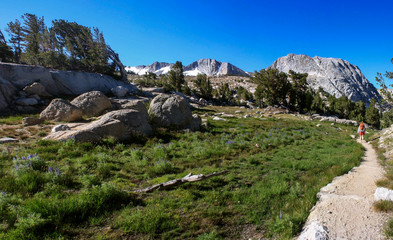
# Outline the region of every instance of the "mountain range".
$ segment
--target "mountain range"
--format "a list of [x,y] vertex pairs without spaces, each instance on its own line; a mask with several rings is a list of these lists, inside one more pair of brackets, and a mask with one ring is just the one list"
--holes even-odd
[[[199,74],[205,74],[209,76],[221,76],[225,75],[244,76],[248,76],[248,73],[235,66],[231,64],[226,62],[222,62],[212,59],[201,59],[183,67],[184,75],[187,76],[196,76]],[[150,65],[142,65],[134,67],[129,66],[125,67],[126,71],[134,73],[138,75],[143,75],[149,72],[154,73],[158,75],[166,74],[173,68],[174,64],[172,63],[159,62],[155,62]]]
[[[372,98],[378,100],[382,98],[376,88],[367,80],[358,67],[345,60],[334,58],[312,57],[305,55],[289,54],[278,59],[270,66],[265,69],[270,69],[274,68],[287,73],[291,70],[300,73],[308,73],[307,81],[312,88],[317,91],[320,86],[328,93],[337,97],[346,96],[353,101],[362,101],[368,104]],[[195,76],[200,73],[210,76],[223,76],[227,75],[236,76],[250,76],[250,74],[235,66],[227,62],[222,62],[212,59],[201,59],[183,67],[184,76]],[[148,66],[143,65],[134,67],[126,67],[126,71],[131,71],[136,74],[141,75],[151,72],[159,75],[168,73],[173,68],[174,64],[162,62],[155,62]]]

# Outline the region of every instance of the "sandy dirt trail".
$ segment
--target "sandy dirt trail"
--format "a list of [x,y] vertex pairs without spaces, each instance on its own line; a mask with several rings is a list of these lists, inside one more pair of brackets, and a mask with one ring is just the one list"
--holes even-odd
[[329,240],[342,240],[346,239],[350,240],[367,239],[374,240],[385,239],[383,232],[383,226],[388,219],[388,214],[377,212],[373,209],[374,193],[377,187],[375,182],[383,177],[384,171],[378,162],[377,154],[370,144],[363,142],[362,144],[366,150],[362,161],[359,167],[355,167],[348,173],[336,178],[329,184],[320,190],[319,196],[319,200],[312,210],[307,221],[306,225],[316,221],[323,224],[328,229]]

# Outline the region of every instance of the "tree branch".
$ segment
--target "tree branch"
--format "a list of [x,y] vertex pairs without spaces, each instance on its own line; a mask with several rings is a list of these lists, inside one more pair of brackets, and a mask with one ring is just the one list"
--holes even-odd
[[201,174],[197,175],[192,175],[192,173],[187,174],[186,176],[180,179],[176,179],[166,182],[147,187],[145,188],[134,190],[135,193],[146,193],[151,192],[155,190],[162,189],[166,189],[183,184],[187,182],[195,182],[207,179],[214,176],[218,176],[229,172],[226,170],[219,172],[214,172],[210,174],[206,175]]

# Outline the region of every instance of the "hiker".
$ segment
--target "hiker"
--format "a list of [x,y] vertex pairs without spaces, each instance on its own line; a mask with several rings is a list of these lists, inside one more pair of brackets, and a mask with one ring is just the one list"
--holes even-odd
[[361,142],[363,141],[366,129],[365,124],[362,122],[361,122],[358,129],[358,134],[359,132]]

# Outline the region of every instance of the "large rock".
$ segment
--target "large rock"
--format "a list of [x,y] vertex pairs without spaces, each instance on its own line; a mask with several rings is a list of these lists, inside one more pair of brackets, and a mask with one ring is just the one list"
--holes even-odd
[[30,85],[23,88],[23,91],[32,95],[37,95],[43,97],[51,97],[51,96],[46,90],[44,86],[40,83],[34,82],[34,83]]
[[93,132],[89,131],[70,130],[72,131],[58,131],[51,134],[45,137],[44,140],[53,140],[62,141],[73,140],[77,142],[99,142],[102,138]]
[[73,139],[79,142],[87,142],[85,141],[95,142],[105,138],[111,137],[117,140],[123,141],[126,140],[130,140],[136,137],[144,136],[148,136],[152,134],[152,129],[145,115],[135,110],[129,109],[124,109],[110,112],[104,115],[99,119],[88,124],[82,125],[68,131],[58,131],[49,135],[44,139],[58,140],[62,141],[64,140]]
[[120,98],[125,97],[127,94],[129,90],[126,88],[122,86],[117,86],[113,88],[112,87],[111,91],[114,95]]
[[146,99],[130,99],[132,100],[127,99],[120,102],[120,109],[132,109],[137,111],[144,115],[148,120],[149,117],[148,112],[146,106]]
[[178,95],[174,94],[160,94],[154,98],[150,104],[148,112],[150,117],[151,122],[155,125],[159,127],[163,127],[177,129],[184,129],[199,130],[195,128],[195,121],[199,121],[193,118],[188,101],[182,97]]
[[21,98],[16,100],[15,102],[17,105],[28,106],[33,106],[38,104],[38,100],[36,98],[32,98],[32,97],[30,98]]
[[54,96],[75,95],[79,95],[91,91],[100,91],[106,94],[111,94],[111,89],[117,86],[122,86],[128,89],[130,93],[138,92],[138,90],[135,86],[129,83],[118,81],[106,75],[91,73],[72,71],[51,70],[40,66],[22,65],[21,64],[3,63],[0,62],[0,77],[10,82],[17,90],[21,90],[27,86],[30,86],[34,83],[39,83],[43,85],[48,93]]
[[100,116],[101,113],[107,109],[111,108],[112,106],[110,99],[103,94],[102,92],[98,91],[93,91],[82,94],[71,101],[72,105],[76,106],[82,110],[82,115],[86,117],[93,117]]
[[80,120],[82,119],[82,110],[72,104],[66,100],[60,99],[53,99],[46,109],[43,110],[40,115],[40,118],[46,120],[61,121],[70,122]]
[[87,125],[82,129],[86,130],[91,131],[104,138],[107,137],[112,137],[118,140],[127,140],[133,137],[138,136],[148,136],[152,134],[152,129],[146,117],[143,113],[130,109],[124,109],[110,112],[104,115],[98,120],[91,123]]
[[0,111],[2,111],[6,110],[9,105],[12,101],[13,100],[13,96],[15,96],[17,92],[17,90],[9,81],[4,79],[0,76]]
[[347,61],[341,59],[316,57],[312,57],[305,55],[300,55],[290,54],[276,60],[268,69],[274,68],[287,73],[291,70],[301,73],[308,73],[307,81],[312,88],[317,91],[320,86],[328,93],[337,97],[346,96],[353,101],[359,101],[361,100],[368,104],[373,97],[378,101],[381,97],[377,90],[365,77],[357,66],[351,64]]

